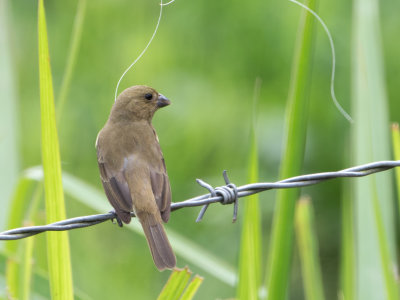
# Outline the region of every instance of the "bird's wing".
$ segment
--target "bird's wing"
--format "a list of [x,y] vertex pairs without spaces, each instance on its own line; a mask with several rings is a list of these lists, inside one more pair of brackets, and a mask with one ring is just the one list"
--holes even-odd
[[170,214],[171,196],[171,192],[169,179],[166,171],[165,162],[161,155],[161,164],[160,168],[156,169],[150,169],[150,177],[152,190],[157,204],[161,214],[161,216],[164,222],[168,221]]
[[100,175],[105,192],[108,199],[111,204],[114,208],[119,218],[125,223],[129,223],[131,219],[130,213],[132,210],[132,200],[129,189],[128,185],[125,179],[123,167],[118,172],[111,171],[108,165],[103,158],[99,147],[97,147],[98,165],[99,165]]

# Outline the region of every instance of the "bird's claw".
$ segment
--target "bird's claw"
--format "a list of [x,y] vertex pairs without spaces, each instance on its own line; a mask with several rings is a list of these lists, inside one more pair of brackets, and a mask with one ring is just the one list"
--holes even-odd
[[118,224],[119,227],[123,227],[123,224],[121,220],[118,216],[115,211],[111,211],[108,213],[111,213],[115,216],[111,218],[111,222],[114,224],[115,224],[114,219],[115,219],[117,224]]

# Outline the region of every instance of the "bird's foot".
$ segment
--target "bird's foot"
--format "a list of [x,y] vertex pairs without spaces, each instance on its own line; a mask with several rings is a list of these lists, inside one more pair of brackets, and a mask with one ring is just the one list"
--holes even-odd
[[118,224],[119,227],[123,227],[123,224],[121,220],[118,216],[115,211],[110,211],[110,214],[111,212],[114,216],[115,217],[111,218],[112,223],[115,224],[114,219],[115,219],[117,224]]

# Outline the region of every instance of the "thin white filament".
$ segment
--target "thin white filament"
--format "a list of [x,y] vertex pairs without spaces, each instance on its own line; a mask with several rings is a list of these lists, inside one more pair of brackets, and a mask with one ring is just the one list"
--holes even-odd
[[161,2],[161,6],[166,6],[176,1],[174,0],[173,0],[169,1],[169,2],[164,4],[162,3]]
[[288,0],[302,7],[311,13],[320,23],[324,29],[327,35],[329,40],[332,53],[332,65],[331,82],[330,84],[331,96],[334,103],[337,108],[341,113],[350,123],[354,122],[350,115],[344,110],[337,100],[335,94],[334,88],[335,74],[335,70],[336,62],[334,45],[333,40],[328,28],[321,18],[318,15],[318,14],[303,4],[295,0]]
[[160,10],[158,20],[154,31],[149,41],[142,52],[139,55],[133,62],[124,72],[120,78],[117,84],[115,92],[115,100],[116,102],[118,92],[118,88],[120,84],[120,83],[125,75],[137,62],[144,54],[145,53],[152,42],[158,30],[159,25],[161,20],[163,7],[164,6],[162,0],[161,1],[160,6]]

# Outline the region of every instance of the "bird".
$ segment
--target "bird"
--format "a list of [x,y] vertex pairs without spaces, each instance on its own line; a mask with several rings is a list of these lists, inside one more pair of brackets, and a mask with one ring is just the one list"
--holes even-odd
[[176,267],[176,258],[164,229],[163,222],[168,222],[170,216],[171,194],[171,189],[165,163],[156,132],[152,124],[152,118],[157,110],[170,104],[170,100],[149,86],[137,85],[126,89],[118,96],[112,107],[108,120],[99,133],[96,140],[97,157],[101,180],[106,195],[116,214],[119,224],[125,223],[130,224],[132,211],[138,219],[142,226],[154,263],[159,270],[172,269]]

